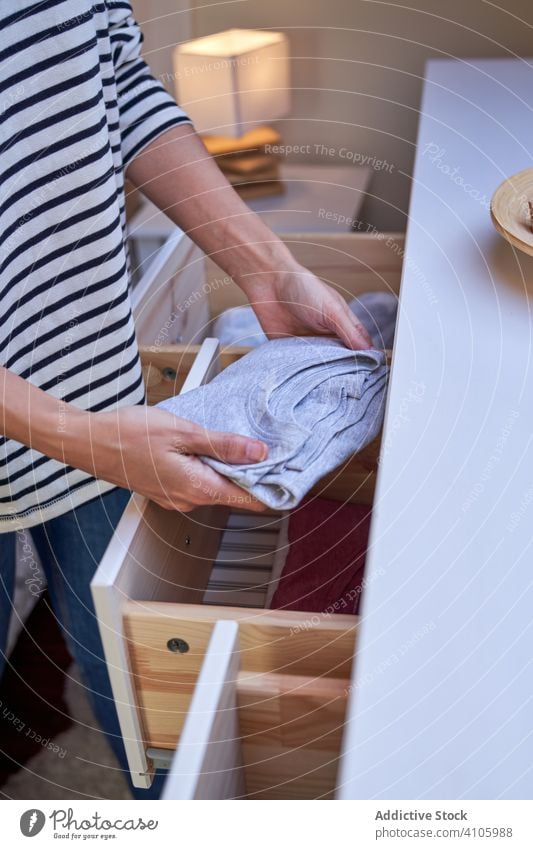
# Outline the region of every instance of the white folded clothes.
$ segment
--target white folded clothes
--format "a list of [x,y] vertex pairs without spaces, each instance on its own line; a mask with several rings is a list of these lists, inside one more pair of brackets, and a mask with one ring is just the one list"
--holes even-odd
[[254,495],[258,500],[275,509],[290,509],[296,506],[319,480],[373,440],[382,426],[388,370],[384,353],[378,350],[352,351],[337,340],[320,337],[292,337],[264,343],[225,369],[208,384],[162,402],[158,406],[179,416],[193,421],[209,430],[232,432],[263,440],[269,447],[268,458],[258,463],[232,465],[204,455],[201,459],[208,465]]

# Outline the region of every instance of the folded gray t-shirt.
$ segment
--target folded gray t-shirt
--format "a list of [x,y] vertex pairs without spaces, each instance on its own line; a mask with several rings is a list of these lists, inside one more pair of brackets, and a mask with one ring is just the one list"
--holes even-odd
[[158,407],[195,422],[207,429],[242,434],[264,441],[270,447],[267,459],[258,463],[231,465],[209,457],[201,457],[205,463],[251,493],[268,506],[277,509],[293,509],[319,480],[374,439],[382,425],[388,370],[384,353],[376,350],[352,351],[336,340],[317,337],[293,337],[268,342],[258,347],[225,369],[208,384],[160,403]]

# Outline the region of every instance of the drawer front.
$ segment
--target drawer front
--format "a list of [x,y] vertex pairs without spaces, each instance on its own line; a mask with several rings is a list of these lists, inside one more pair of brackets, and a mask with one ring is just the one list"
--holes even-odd
[[[256,676],[271,675],[285,678],[300,675],[310,678],[349,679],[354,651],[357,620],[355,616],[337,615],[331,616],[294,612],[161,602],[129,602],[124,605],[123,612],[130,667],[135,681],[137,700],[147,745],[157,749],[174,749],[180,737],[195,687],[215,625],[220,621],[230,620],[238,623],[243,672]],[[169,646],[186,644],[186,652],[172,651]]]
[[[166,784],[164,798],[169,799],[300,799],[333,798],[337,781],[354,643],[355,627],[351,616],[307,637],[307,646],[290,647],[295,626],[263,626],[263,640],[249,633],[249,623],[242,618],[222,619],[214,624]],[[272,657],[266,647],[278,642],[277,662],[283,671],[272,671]],[[333,668],[331,655],[323,646],[335,644]],[[314,661],[305,664],[314,653]]]
[[[225,508],[201,508],[187,515],[170,512],[138,495],[134,495],[127,506],[91,583],[91,588],[121,729],[134,784],[140,787],[150,787],[154,766],[146,755],[146,734],[143,726],[135,678],[132,674],[123,617],[123,605],[131,600],[169,600],[187,603],[200,601],[208,579],[212,562],[217,552],[227,515]],[[188,377],[183,384],[183,391],[208,379],[218,365],[216,340],[207,340],[200,350]]]
[[182,733],[182,743],[176,750],[164,788],[163,799],[180,799],[184,800],[205,799],[231,799],[243,797],[245,790],[242,755],[237,707],[237,693],[236,688],[239,666],[238,624],[230,620],[215,623],[209,645]]

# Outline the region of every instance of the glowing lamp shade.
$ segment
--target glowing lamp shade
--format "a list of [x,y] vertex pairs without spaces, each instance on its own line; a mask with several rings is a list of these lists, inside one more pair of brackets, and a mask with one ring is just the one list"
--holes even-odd
[[287,36],[280,32],[232,29],[180,44],[174,51],[174,69],[177,99],[192,120],[197,130],[203,133],[238,137],[254,127],[288,115],[290,105],[289,86],[289,49]]

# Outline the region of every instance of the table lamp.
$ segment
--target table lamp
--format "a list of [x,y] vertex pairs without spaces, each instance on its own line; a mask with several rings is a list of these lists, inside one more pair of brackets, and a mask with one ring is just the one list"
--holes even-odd
[[267,124],[288,114],[290,106],[289,79],[289,49],[287,37],[283,33],[264,30],[230,29],[225,31],[182,43],[176,47],[173,56],[177,99],[192,120],[208,149],[239,193],[246,198],[278,193],[284,189],[280,180],[277,157],[268,150],[269,146],[279,144],[281,136]]

